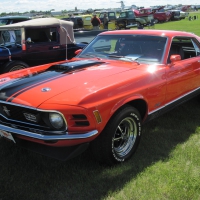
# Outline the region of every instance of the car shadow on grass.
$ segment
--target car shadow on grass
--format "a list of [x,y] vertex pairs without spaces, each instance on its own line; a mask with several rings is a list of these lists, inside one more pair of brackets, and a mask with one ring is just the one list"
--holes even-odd
[[131,159],[125,163],[111,167],[101,165],[92,158],[89,150],[77,157],[66,162],[56,160],[16,147],[13,143],[0,139],[0,195],[0,200],[35,199],[46,199],[50,200],[56,199],[61,200],[72,199],[81,199],[85,200],[92,199],[105,199],[110,194],[123,189],[124,185],[133,179],[148,167],[159,161],[165,161],[169,158],[170,154],[178,144],[185,142],[195,131],[200,124],[199,120],[200,112],[199,103],[195,98],[145,125],[143,131],[143,135],[138,149]]

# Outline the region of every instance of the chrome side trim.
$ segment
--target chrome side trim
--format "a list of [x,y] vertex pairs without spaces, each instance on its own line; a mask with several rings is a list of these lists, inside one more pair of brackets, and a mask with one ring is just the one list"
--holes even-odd
[[22,130],[13,128],[8,126],[5,126],[0,124],[0,130],[3,130],[11,133],[20,135],[33,138],[35,139],[44,140],[49,140],[47,141],[54,140],[67,140],[84,139],[89,138],[99,133],[97,132],[99,131],[95,130],[85,133],[81,134],[75,134],[69,135],[67,131],[64,135],[43,135],[34,133],[27,131]]
[[197,88],[194,90],[189,92],[174,100],[168,103],[167,103],[159,108],[152,111],[147,114],[150,115],[166,107],[167,106],[168,106],[173,103],[185,97],[185,96],[189,96],[187,95],[191,94],[196,91],[200,89],[200,87],[198,88]]

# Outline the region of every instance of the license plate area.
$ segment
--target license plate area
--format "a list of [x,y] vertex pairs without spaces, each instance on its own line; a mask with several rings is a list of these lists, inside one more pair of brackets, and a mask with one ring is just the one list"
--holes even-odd
[[16,143],[11,133],[10,133],[6,131],[0,130],[0,136],[5,138],[15,143]]

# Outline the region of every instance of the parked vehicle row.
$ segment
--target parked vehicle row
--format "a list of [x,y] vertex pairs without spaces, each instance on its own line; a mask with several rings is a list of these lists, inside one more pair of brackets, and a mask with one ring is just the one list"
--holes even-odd
[[[122,29],[129,29],[133,27],[147,26],[151,26],[155,24],[156,23],[165,22],[175,20],[179,20],[187,18],[189,14],[190,13],[179,10],[165,10],[163,5],[162,7],[152,8],[142,8],[138,9],[134,8],[130,9],[125,9],[120,12],[118,16],[115,11],[111,10],[108,10],[102,11],[96,14],[102,22],[104,14],[108,14],[107,15],[109,19],[109,24],[108,28],[109,30]],[[91,23],[92,15],[93,14],[89,15],[80,15],[70,16],[66,18],[62,18],[63,20],[72,21],[74,22],[74,29],[91,29],[93,28]],[[99,28],[103,29],[103,25]]]
[[129,29],[136,26],[138,27],[143,26],[143,27],[148,26],[154,25],[156,23],[169,21],[176,20],[185,19],[185,17],[188,17],[189,13],[184,12],[179,10],[168,10],[166,11],[162,8],[164,7],[161,7],[156,9],[148,8],[143,8],[138,10],[136,9],[131,9],[122,11],[119,16],[116,20],[115,25],[116,23],[116,29]]

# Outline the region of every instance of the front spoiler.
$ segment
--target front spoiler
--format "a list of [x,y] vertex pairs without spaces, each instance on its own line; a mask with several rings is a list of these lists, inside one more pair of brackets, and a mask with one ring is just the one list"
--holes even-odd
[[67,132],[64,133],[66,134],[54,135],[44,135],[27,131],[22,130],[15,128],[14,128],[0,124],[0,130],[6,131],[11,133],[15,134],[32,138],[37,139],[44,141],[59,140],[72,140],[81,139],[85,139],[89,138],[98,134],[98,132],[99,131],[95,130],[85,133],[75,134],[71,134],[71,135]]
[[73,146],[65,147],[56,147],[44,145],[37,143],[16,138],[17,146],[21,147],[36,153],[62,161],[66,161],[78,156],[79,155],[83,153],[89,147],[89,143],[85,143]]

